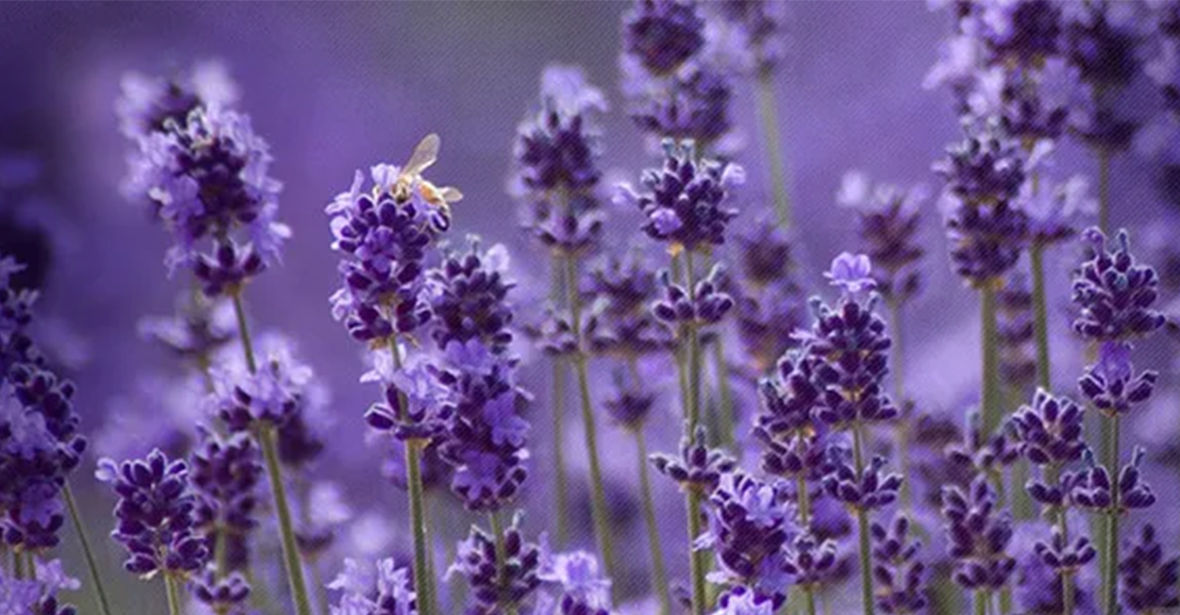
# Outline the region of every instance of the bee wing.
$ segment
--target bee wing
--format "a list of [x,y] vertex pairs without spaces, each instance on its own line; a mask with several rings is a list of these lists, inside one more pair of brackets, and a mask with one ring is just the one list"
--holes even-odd
[[448,186],[439,188],[438,192],[444,201],[450,203],[462,200],[464,196],[460,190],[453,187]]
[[441,142],[440,138],[436,133],[431,133],[421,140],[415,148],[411,157],[402,170],[402,175],[418,175],[433,164],[437,159]]

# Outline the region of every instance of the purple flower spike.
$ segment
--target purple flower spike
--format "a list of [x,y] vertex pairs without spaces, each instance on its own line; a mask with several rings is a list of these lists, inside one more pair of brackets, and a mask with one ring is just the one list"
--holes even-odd
[[911,526],[908,518],[898,514],[888,528],[878,523],[873,523],[871,528],[873,565],[872,570],[874,580],[878,586],[876,593],[876,604],[883,613],[894,615],[923,612],[928,602],[925,587],[925,564],[918,557],[922,544],[920,540],[912,540],[909,535]]
[[199,602],[207,606],[215,613],[223,613],[227,615],[244,615],[251,589],[250,585],[240,573],[236,572],[232,573],[228,576],[221,578],[212,570],[208,570],[189,584],[189,589],[193,597]]
[[824,275],[833,286],[839,286],[846,294],[855,295],[875,288],[876,282],[872,275],[872,265],[868,256],[864,254],[852,254],[848,252],[843,252],[832,261],[830,268]]
[[1059,466],[1080,460],[1085,449],[1082,409],[1067,397],[1056,397],[1039,388],[1031,406],[1023,406],[1012,416],[1011,423],[1022,454],[1032,463],[1039,466]]
[[148,578],[160,572],[184,577],[203,569],[210,555],[206,538],[195,530],[197,497],[189,486],[189,466],[182,460],[169,460],[161,451],[155,450],[144,459],[127,460],[117,465],[110,459],[100,460],[97,477],[111,486],[119,497],[115,510],[117,525],[112,537],[126,548],[129,555],[123,566],[130,572]]
[[672,72],[704,46],[705,42],[704,30],[705,22],[698,12],[696,3],[691,0],[638,0],[632,10],[624,17],[624,50],[639,60],[644,67],[656,74]]
[[1020,448],[1011,441],[1007,432],[1002,431],[986,436],[982,431],[982,420],[979,412],[973,409],[968,416],[969,427],[964,442],[947,445],[945,452],[946,459],[950,464],[966,471],[967,475],[979,473],[993,475],[1016,461],[1020,455]]
[[656,319],[673,328],[681,324],[711,325],[720,322],[735,305],[732,296],[722,290],[723,269],[719,265],[715,265],[707,276],[696,284],[691,293],[681,285],[672,282],[670,274],[667,270],[661,271],[659,281],[663,291],[663,296],[652,304],[651,310]]
[[650,456],[650,461],[657,470],[679,484],[682,489],[695,489],[706,495],[716,489],[723,475],[734,470],[737,466],[736,461],[722,450],[708,448],[704,426],[698,426],[690,436],[682,437],[679,455],[654,454]]
[[1052,530],[1052,537],[1050,542],[1039,541],[1034,544],[1034,552],[1046,565],[1059,573],[1072,574],[1095,559],[1097,551],[1086,536],[1078,537],[1070,541],[1061,533],[1060,528],[1055,526]]
[[1085,339],[1097,341],[1124,341],[1146,336],[1163,326],[1165,317],[1151,308],[1158,296],[1159,277],[1153,267],[1138,262],[1130,252],[1129,237],[1125,230],[1119,232],[1114,249],[1108,249],[1107,237],[1095,227],[1083,232],[1083,239],[1091,245],[1091,256],[1073,273],[1073,302],[1080,307],[1080,312],[1073,324],[1074,331]]
[[227,557],[227,563],[231,570],[244,570],[249,564],[249,533],[257,526],[256,507],[258,503],[256,489],[262,473],[261,454],[252,439],[243,434],[235,434],[225,440],[204,429],[203,441],[192,454],[190,480],[193,489],[199,494],[195,510],[195,524],[211,537],[222,531]]
[[691,250],[724,243],[727,228],[738,212],[728,206],[730,188],[744,182],[745,171],[736,164],[697,157],[695,144],[688,140],[678,143],[668,138],[664,143],[665,157],[663,168],[645,170],[641,177],[642,192],[637,191],[627,184],[620,185],[616,200],[636,205],[647,220],[642,229],[653,239]]
[[1131,612],[1140,613],[1162,611],[1180,607],[1180,596],[1177,592],[1177,585],[1180,580],[1180,558],[1165,560],[1163,548],[1157,539],[1154,526],[1146,523],[1142,528],[1138,537],[1119,564],[1119,572],[1122,577],[1122,602]]
[[743,586],[738,586],[724,593],[718,600],[718,608],[710,615],[773,615],[779,607],[774,598],[761,595],[755,591]]
[[849,507],[857,510],[870,511],[882,508],[891,504],[897,499],[903,480],[900,474],[885,472],[886,461],[884,457],[875,456],[859,476],[852,464],[851,455],[847,449],[842,447],[830,447],[829,452],[829,469],[822,483],[827,494]]
[[497,244],[486,250],[481,250],[479,240],[471,237],[467,251],[450,254],[437,269],[432,271],[429,277],[434,295],[430,303],[434,314],[432,335],[440,349],[452,342],[466,343],[470,340],[480,340],[492,353],[504,353],[513,338],[510,326],[513,320],[513,310],[506,297],[516,284],[507,278],[508,254],[504,245]]
[[762,594],[774,596],[782,592],[785,573],[783,549],[794,535],[799,531],[794,522],[795,512],[784,485],[765,482],[738,470],[725,473],[709,497],[711,512],[708,531],[694,541],[694,549],[711,549],[715,552],[720,570],[712,574],[712,581],[722,583],[744,583]]
[[948,555],[955,560],[954,581],[964,589],[995,591],[1006,585],[1016,565],[1016,560],[1008,555],[1006,550],[1013,536],[1011,516],[997,508],[996,496],[986,478],[977,477],[966,492],[955,486],[944,486],[942,492],[942,515],[947,523]]
[[813,589],[829,579],[836,570],[839,562],[836,542],[830,539],[819,540],[807,531],[795,536],[786,549],[783,559],[783,570],[793,578],[793,584]]
[[[1070,494],[1074,502],[1081,507],[1094,509],[1098,512],[1111,510],[1114,505],[1112,494],[1112,481],[1106,468],[1096,464],[1091,452],[1087,451],[1085,457],[1088,466],[1079,479]],[[1157,499],[1150,486],[1143,480],[1140,467],[1146,453],[1142,447],[1136,447],[1132,454],[1131,462],[1123,466],[1118,477],[1118,505],[1115,514],[1122,514],[1130,510],[1146,508],[1152,506]]]
[[538,575],[542,581],[558,585],[561,591],[557,606],[559,615],[610,615],[610,579],[601,577],[598,562],[595,556],[584,551],[574,552],[543,556],[542,567]]
[[1124,342],[1104,342],[1100,347],[1098,363],[1088,369],[1078,382],[1079,389],[1099,411],[1109,416],[1125,414],[1134,406],[1145,402],[1153,393],[1158,374],[1150,370],[1134,375],[1130,355],[1130,345]]
[[459,543],[455,561],[448,570],[447,575],[458,574],[465,578],[478,608],[473,613],[491,615],[523,603],[541,585],[542,548],[536,543],[527,542],[520,528],[522,516],[518,513],[504,533],[504,562],[498,558],[494,536],[473,525],[468,538]]

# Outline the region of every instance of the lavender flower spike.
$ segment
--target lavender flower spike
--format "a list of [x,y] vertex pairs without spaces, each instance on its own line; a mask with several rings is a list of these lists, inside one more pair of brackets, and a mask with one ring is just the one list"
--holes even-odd
[[1159,278],[1154,268],[1138,262],[1130,252],[1129,235],[1125,230],[1119,231],[1114,248],[1108,248],[1108,238],[1097,228],[1091,227],[1083,233],[1084,240],[1090,244],[1091,258],[1080,265],[1073,278],[1073,300],[1081,309],[1073,324],[1074,331],[1086,339],[1101,341],[1123,341],[1148,335],[1164,325],[1164,316],[1151,308],[1158,296]]
[[873,540],[873,576],[879,587],[876,593],[878,608],[884,613],[895,615],[924,612],[927,602],[924,584],[925,565],[918,555],[922,545],[921,540],[911,540],[909,536],[911,526],[907,517],[898,514],[888,528],[875,522],[871,529]]
[[355,560],[345,559],[344,568],[334,580],[326,586],[330,589],[343,591],[338,604],[331,607],[330,615],[417,615],[416,594],[410,587],[410,573],[404,568],[397,568],[393,559],[381,559],[371,568]]
[[1160,612],[1180,607],[1180,596],[1177,592],[1177,585],[1180,580],[1180,558],[1164,559],[1163,547],[1157,540],[1154,525],[1145,524],[1126,556],[1119,564],[1119,571],[1123,578],[1123,589],[1122,594],[1123,604],[1131,611],[1137,613],[1147,613]]

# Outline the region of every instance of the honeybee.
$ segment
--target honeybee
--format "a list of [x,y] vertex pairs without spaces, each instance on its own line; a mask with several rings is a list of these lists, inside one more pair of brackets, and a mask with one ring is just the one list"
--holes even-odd
[[421,140],[415,148],[409,160],[401,169],[392,191],[394,198],[402,202],[411,196],[410,192],[416,186],[420,195],[426,202],[439,209],[446,218],[450,218],[450,204],[462,200],[463,194],[458,189],[450,186],[439,187],[423,178],[421,174],[437,161],[441,143],[440,137],[436,133],[431,133]]

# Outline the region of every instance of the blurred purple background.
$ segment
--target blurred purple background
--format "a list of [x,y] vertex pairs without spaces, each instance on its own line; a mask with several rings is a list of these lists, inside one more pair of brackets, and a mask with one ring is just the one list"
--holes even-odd
[[[622,110],[617,84],[620,2],[422,2],[394,4],[4,4],[0,16],[0,151],[28,154],[43,163],[41,217],[63,238],[54,254],[41,311],[80,343],[90,357],[76,369],[79,407],[89,425],[98,425],[111,399],[132,390],[137,372],[172,368],[171,359],[136,335],[135,324],[145,314],[168,314],[183,280],[167,280],[162,260],[168,239],[137,204],[129,204],[118,192],[128,145],[117,129],[113,106],[123,72],[167,73],[208,57],[222,60],[243,90],[241,105],[276,156],[271,173],[285,183],[279,216],[295,230],[281,266],[266,274],[248,292],[251,314],[258,327],[286,331],[332,388],[336,421],[326,473],[362,485],[375,477],[377,451],[358,446],[366,430],[360,418],[374,391],[356,382],[363,367],[356,345],[330,316],[327,297],[338,285],[324,205],[350,183],[353,171],[379,161],[401,162],[425,133],[440,132],[444,148],[432,176],[462,189],[467,198],[456,206],[456,238],[470,232],[510,246],[523,283],[545,279],[540,258],[516,227],[515,203],[504,193],[516,125],[536,99],[538,75],[552,61],[582,65],[611,98],[613,110],[604,118],[605,169],[629,180],[653,160]],[[950,19],[918,2],[847,2],[803,2],[792,6],[790,62],[777,83],[791,171],[803,280],[820,290],[819,271],[855,238],[849,214],[835,208],[833,195],[844,172],[855,167],[882,181],[937,183],[929,167],[958,132],[947,93],[920,87]],[[937,213],[931,206],[927,219],[929,285],[910,322],[909,376],[918,400],[933,408],[954,408],[975,394],[977,333],[975,298],[949,272]],[[1114,163],[1115,222],[1142,221],[1158,208],[1146,170],[1133,156],[1123,156]],[[759,211],[765,209],[764,169],[749,83],[739,89],[734,116],[749,144],[739,157],[751,176],[737,203]],[[1065,342],[1065,318],[1055,319],[1060,374],[1077,373],[1079,346]],[[1050,279],[1058,312],[1064,307],[1071,250],[1062,250]],[[1068,144],[1058,164],[1089,172],[1089,158]],[[400,493],[369,489],[352,495],[394,505]],[[631,468],[629,445],[607,466]],[[546,441],[539,443],[538,488],[542,488]],[[651,448],[670,448],[674,429]]]

